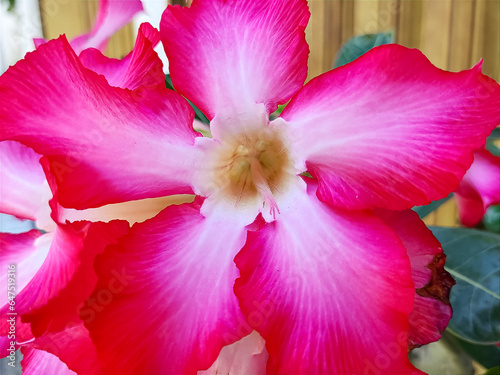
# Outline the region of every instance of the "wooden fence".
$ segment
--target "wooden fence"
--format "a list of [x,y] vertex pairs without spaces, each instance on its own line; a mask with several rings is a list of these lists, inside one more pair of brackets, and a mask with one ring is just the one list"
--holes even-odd
[[[331,69],[334,58],[340,46],[353,36],[357,35],[391,30],[395,32],[397,43],[422,50],[431,61],[440,68],[455,71],[469,68],[483,58],[484,62],[483,69],[485,73],[500,82],[500,0],[310,0],[309,5],[312,16],[306,32],[308,42],[310,46],[309,69],[309,79]],[[53,38],[64,32],[71,37],[89,30],[94,20],[98,1],[74,0],[40,0],[40,6],[44,33],[46,38]],[[122,57],[133,48],[134,39],[132,26],[128,25],[114,36],[109,44],[107,54],[113,57]],[[450,200],[437,211],[426,218],[427,224],[453,226],[458,224],[455,200]],[[184,0],[171,0],[179,5]]]

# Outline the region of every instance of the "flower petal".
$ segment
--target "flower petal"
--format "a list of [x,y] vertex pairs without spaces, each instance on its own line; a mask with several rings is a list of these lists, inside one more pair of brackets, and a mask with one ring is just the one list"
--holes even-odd
[[120,60],[106,57],[99,50],[91,48],[84,50],[79,56],[81,62],[87,68],[105,76],[109,84],[113,86],[134,90],[140,87],[154,86],[159,84],[164,85],[165,76],[163,72],[163,66],[162,62],[153,48],[158,43],[160,39],[158,31],[148,23],[142,23],[139,29],[134,49],[124,58]]
[[456,197],[458,206],[460,219],[463,224],[471,227],[477,225],[481,220],[488,207],[500,203],[500,157],[493,155],[485,149],[481,149],[474,152],[474,161],[464,177],[456,193]]
[[[129,235],[124,237],[118,246],[108,248],[96,261],[99,282],[94,292],[81,311],[81,317],[85,321],[104,367],[103,373],[138,374],[164,373],[169,374],[195,374],[198,370],[207,369],[217,357],[222,347],[231,344],[251,332],[239,310],[238,303],[233,291],[234,280],[238,277],[238,272],[233,262],[233,258],[243,245],[246,237],[246,229],[238,223],[222,222],[203,217],[199,212],[201,201],[195,203],[168,207],[154,218],[133,226]],[[148,361],[136,361],[147,357]]]
[[268,358],[268,354],[265,348],[265,342],[257,332],[253,331],[250,335],[246,336],[234,343],[223,348],[214,364],[207,371],[199,371],[196,375],[216,375],[220,374],[231,375],[266,375],[266,366]]
[[[0,268],[5,271],[0,274],[0,282],[4,285],[9,288],[6,292],[0,294],[0,315],[4,317],[15,318],[15,330],[17,342],[29,340],[32,336],[29,324],[22,323],[20,317],[26,310],[23,302],[31,287],[30,283],[42,266],[47,256],[49,250],[51,235],[47,234],[42,236],[40,232],[36,230],[32,230],[28,232],[19,234],[0,233]],[[8,335],[11,325],[6,318],[0,321],[0,348],[5,354],[5,349],[9,347],[8,343],[13,340],[8,339]],[[14,265],[15,272],[14,283],[8,281],[9,278],[8,267]],[[15,294],[14,305],[9,304]],[[17,315],[8,315],[8,313],[14,313]],[[9,308],[13,305],[13,309]]]
[[[6,250],[10,253],[2,261],[11,264],[16,264],[16,268],[20,274],[17,278],[18,283],[15,304],[18,321],[16,325],[16,338],[19,343],[33,338],[30,328],[20,333],[17,326],[25,326],[24,321],[21,325],[21,317],[32,310],[42,307],[52,298],[56,297],[60,291],[64,288],[73,275],[78,265],[75,253],[80,249],[81,238],[78,234],[59,226],[55,232],[44,234],[35,240],[29,253],[16,251],[11,255],[10,245]],[[0,320],[0,334],[3,335],[8,329],[8,323]],[[5,315],[8,311],[8,305],[3,303],[0,314]]]
[[0,142],[0,212],[9,214],[24,219],[37,220],[37,213],[42,212],[45,207],[48,206],[48,200],[51,196],[49,187],[46,183],[45,175],[39,161],[41,156],[37,154],[31,149],[17,142],[8,141]]
[[2,139],[17,140],[50,159],[50,173],[55,177],[59,190],[59,201],[65,207],[81,209],[99,206],[103,204],[175,194],[192,193],[191,180],[195,162],[195,156],[192,145],[196,134],[192,128],[193,112],[184,99],[174,92],[161,86],[149,89],[132,91],[109,86],[104,78],[84,68],[65,39],[61,37],[45,44],[12,67],[0,77],[0,120],[2,124],[0,134]]
[[444,268],[446,258],[440,244],[423,222],[419,218],[418,214],[411,210],[399,211],[377,210],[377,214],[382,220],[387,225],[397,234],[405,246],[410,259],[412,270],[412,277],[416,291],[413,311],[410,315],[410,329],[408,337],[408,344],[410,348],[418,347],[439,340],[452,315],[452,310],[449,300],[450,289],[455,282]]
[[484,145],[486,137],[500,121],[500,85],[481,73],[480,64],[470,70],[457,73],[445,72],[435,67],[418,51],[395,45],[385,45],[373,49],[351,63],[327,73],[311,81],[292,99],[283,112],[283,117],[289,124],[295,137],[295,154],[300,164],[319,180],[318,197],[336,206],[354,209],[379,207],[397,210],[408,208],[442,198],[458,187],[459,182],[472,161],[472,151]]
[[39,302],[31,303],[29,312],[23,316],[23,322],[29,322],[34,335],[39,336],[48,331],[61,331],[70,323],[74,325],[80,323],[79,310],[82,305],[95,288],[97,281],[97,277],[94,271],[94,262],[96,255],[102,253],[107,245],[116,243],[118,239],[127,233],[129,228],[127,223],[122,221],[113,221],[109,223],[97,223],[79,222],[58,226],[47,260],[32,282],[37,293],[33,295],[48,295],[45,303]]
[[[90,338],[89,333],[81,320],[75,324],[70,323],[64,330],[56,332],[48,332],[29,343],[24,346],[23,351],[27,348],[44,351],[52,354],[60,361],[72,371],[76,372],[79,375],[95,375],[100,373],[100,366],[97,357],[97,352]],[[45,373],[48,375],[59,375],[59,373]]]
[[368,212],[347,212],[330,208],[318,201],[314,194],[296,191],[295,205],[277,218],[255,232],[249,232],[246,245],[234,260],[242,273],[235,286],[235,292],[239,299],[241,308],[249,323],[265,339],[269,357],[268,372],[283,374],[420,374],[408,361],[407,350],[408,317],[412,309],[414,289],[410,273],[410,264],[404,248],[396,235],[377,218]]
[[77,375],[76,373],[68,369],[68,367],[56,356],[42,350],[27,348],[22,348],[23,357],[21,364],[23,371],[23,375],[39,375],[43,374],[62,375]]
[[283,1],[247,0],[195,0],[189,9],[170,6],[164,12],[160,26],[162,40],[169,62],[169,68],[174,86],[179,92],[190,100],[211,119],[216,115],[225,118],[235,126],[235,114],[253,110],[253,105],[262,103],[266,105],[268,112],[274,111],[278,104],[285,103],[302,86],[307,74],[308,47],[305,41],[304,31],[309,18],[309,14],[306,1],[302,0]]
[[99,9],[96,21],[91,32],[80,36],[71,41],[72,48],[78,53],[87,48],[96,48],[100,50],[104,50],[110,37],[121,28],[131,21],[134,15],[143,9],[141,0],[99,0]]

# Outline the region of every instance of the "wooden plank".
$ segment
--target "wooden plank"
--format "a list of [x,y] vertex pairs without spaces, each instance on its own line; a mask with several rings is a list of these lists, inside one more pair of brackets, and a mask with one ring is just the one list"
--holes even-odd
[[309,8],[311,13],[311,17],[306,30],[306,39],[309,45],[310,51],[308,62],[308,80],[320,74],[324,71],[323,66],[324,57],[325,35],[325,1],[321,0],[309,1]]
[[474,0],[457,0],[452,3],[451,26],[448,63],[448,69],[452,71],[458,71],[470,68],[472,63],[471,57],[472,55],[472,40],[474,25]]
[[354,2],[350,0],[346,0],[341,2],[342,14],[342,18],[341,25],[342,31],[341,44],[343,44],[347,41],[354,36]]
[[432,63],[440,68],[444,69],[448,69],[448,52],[450,44],[450,32],[451,16],[452,0],[422,0],[423,6],[420,47],[421,51],[427,56]]
[[379,32],[395,31],[396,27],[396,23],[398,18],[399,8],[399,2],[396,0],[379,0],[378,21],[379,24],[378,29]]
[[325,33],[324,42],[323,66],[322,68],[323,72],[330,70],[332,68],[335,57],[342,44],[342,9],[340,0],[325,1],[325,12],[324,35]]
[[480,59],[484,59],[483,67],[483,71],[497,80],[500,80],[500,29],[500,24],[500,3],[496,0],[475,0],[473,41],[472,50],[472,64],[477,63]]
[[354,35],[372,34],[378,32],[379,28],[378,16],[379,12],[379,7],[378,0],[353,0],[354,6]]
[[422,15],[422,0],[399,0],[399,10],[397,22],[396,37],[396,42],[405,46],[412,48],[420,48]]
[[451,227],[455,227],[460,225],[458,218],[458,212],[455,199],[450,199],[441,206],[435,211],[434,221],[433,225]]
[[483,47],[483,56],[484,60],[483,69],[484,73],[499,81],[500,81],[500,0],[487,0],[485,6],[485,11]]
[[69,39],[86,32],[90,29],[94,16],[90,20],[88,9],[88,2],[61,0],[40,0],[40,7],[44,36],[47,39],[57,38],[61,34],[65,34]]
[[472,40],[472,62],[475,63],[480,60],[483,56],[484,34],[484,27],[486,7],[486,0],[475,0],[474,15],[474,20],[473,27],[474,25]]

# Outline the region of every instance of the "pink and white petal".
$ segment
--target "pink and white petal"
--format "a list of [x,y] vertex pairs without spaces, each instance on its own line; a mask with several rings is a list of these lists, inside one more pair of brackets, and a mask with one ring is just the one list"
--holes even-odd
[[64,207],[82,209],[111,203],[176,194],[191,193],[191,179],[197,159],[192,146],[197,133],[192,129],[193,111],[180,95],[160,85],[151,88],[132,91],[110,86],[103,77],[83,67],[63,36],[43,45],[20,61],[0,77],[0,120],[2,124],[0,132],[1,139],[16,140],[32,148],[49,159],[51,173],[57,181],[60,202]]
[[420,219],[417,213],[411,210],[399,211],[377,210],[377,214],[382,220],[387,225],[397,234],[405,246],[410,259],[412,270],[412,278],[415,285],[415,298],[413,311],[410,315],[410,329],[408,337],[408,344],[411,349],[439,340],[452,315],[452,309],[449,300],[450,289],[455,283],[453,279],[444,268],[446,257],[439,242],[432,233]]
[[[23,312],[22,303],[23,296],[29,287],[30,282],[39,271],[47,256],[49,250],[51,235],[47,234],[43,235],[37,230],[32,230],[28,232],[19,234],[0,233],[0,268],[5,271],[0,275],[0,282],[4,285],[9,288],[5,293],[1,293],[0,298],[0,315],[4,317],[15,318],[15,330],[17,343],[33,338],[31,332],[29,325],[21,322],[20,316]],[[11,340],[7,336],[10,330],[11,325],[6,318],[0,321],[0,348],[4,354]],[[9,274],[7,270],[13,268],[15,271],[15,276],[10,276],[15,282],[9,282]],[[14,303],[12,306],[15,308],[10,310],[9,297],[15,295]],[[8,315],[8,313],[15,313],[18,315]],[[9,295],[8,292],[14,293]]]
[[[63,241],[57,241],[61,236],[57,237],[51,248],[47,261],[34,280],[42,288],[51,288],[52,293],[43,303],[39,302],[32,303],[29,312],[23,315],[23,322],[31,323],[31,329],[34,336],[40,336],[46,332],[55,332],[64,330],[68,325],[80,325],[79,310],[85,301],[94,289],[97,283],[97,277],[94,270],[94,261],[96,256],[104,251],[106,246],[117,243],[118,239],[128,232],[129,226],[125,221],[115,221],[107,223],[97,223],[79,222],[59,226],[57,231],[65,234]],[[47,285],[52,282],[57,286]]]
[[234,375],[266,375],[266,366],[268,358],[268,354],[265,348],[265,340],[254,330],[251,334],[230,345],[224,347],[221,351],[218,358],[208,370],[202,371],[198,371],[197,375],[215,375],[219,374]]
[[12,215],[24,219],[37,220],[38,213],[42,211],[44,207],[48,206],[48,200],[51,195],[45,177],[44,173],[39,161],[41,156],[37,154],[31,149],[17,142],[8,141],[0,142],[0,212]]
[[99,0],[99,9],[96,21],[91,32],[80,36],[71,41],[71,45],[75,52],[79,53],[85,49],[90,48],[95,48],[100,50],[104,50],[110,37],[116,32],[128,23],[132,21],[133,16],[144,9],[140,0]]
[[[62,331],[46,333],[23,347],[38,350],[42,350],[53,355],[66,365],[65,366],[79,375],[95,375],[99,373],[100,369],[100,365],[98,361],[96,349],[91,340],[89,334],[82,321],[75,324],[70,324]],[[49,375],[59,375],[57,372]]]
[[[44,234],[35,240],[32,250],[29,254],[15,253],[23,256],[17,262],[9,257],[3,261],[14,263],[20,273],[18,281],[22,280],[18,285],[15,301],[15,305],[17,316],[17,321],[21,326],[21,317],[25,314],[46,304],[50,299],[55,297],[66,285],[67,281],[73,276],[74,271],[78,266],[75,254],[77,248],[79,248],[81,239],[78,235],[58,227],[55,232]],[[16,338],[19,343],[33,338],[30,328],[26,334],[21,335],[16,328]],[[7,322],[0,321],[0,332],[5,332],[8,328]],[[8,304],[3,304],[0,313],[4,316],[8,311]]]
[[350,212],[331,208],[318,201],[313,190],[307,194],[301,189],[295,193],[295,205],[289,208],[274,221],[249,234],[246,245],[234,260],[242,275],[235,283],[235,292],[239,299],[241,308],[251,326],[263,336],[269,354],[268,373],[275,374],[422,374],[410,364],[407,355],[408,318],[413,306],[414,287],[411,279],[409,259],[398,237],[374,215],[364,211]]
[[[239,275],[232,259],[243,245],[246,237],[246,229],[237,222],[223,222],[204,217],[198,212],[202,203],[198,200],[193,203],[168,207],[154,218],[133,226],[129,234],[123,238],[118,246],[110,247],[96,260],[96,270],[99,277],[99,282],[94,292],[81,311],[81,316],[89,330],[103,367],[103,374],[115,373],[136,375],[156,373],[175,374],[195,374],[199,370],[208,369],[218,356],[221,349],[251,332],[240,311],[233,290],[234,281]],[[135,359],[148,357],[146,362]]]
[[[109,224],[97,223],[77,223],[69,225],[59,225],[55,231],[40,236],[38,231],[33,231],[20,235],[1,234],[2,243],[1,264],[6,270],[8,264],[15,264],[17,272],[15,305],[16,321],[16,338],[18,342],[24,342],[47,331],[62,330],[68,324],[79,320],[79,308],[90,294],[95,286],[97,279],[93,270],[93,262],[96,254],[102,251],[107,244],[117,237],[123,235],[129,226],[123,222],[114,222]],[[0,314],[4,315],[10,312],[6,293],[0,302]],[[2,320],[0,324],[0,335],[5,336],[9,329],[9,322]]]
[[174,86],[183,95],[190,100],[211,119],[216,116],[232,123],[225,126],[238,126],[237,120],[242,113],[247,114],[252,111],[255,104],[265,104],[268,114],[276,109],[278,104],[286,103],[298,89],[302,86],[307,74],[308,45],[305,41],[304,30],[310,16],[306,1],[300,0],[270,2],[263,0],[194,0],[190,8],[170,6],[164,12],[160,26],[162,40],[169,62],[169,68]]
[[361,209],[378,207],[401,210],[442,198],[455,190],[472,161],[472,151],[484,145],[486,137],[500,121],[500,86],[493,80],[482,74],[480,64],[470,70],[454,73],[443,71],[433,66],[421,52],[396,45],[385,45],[373,49],[353,62],[310,81],[291,101],[282,113],[294,136],[294,153],[300,166],[319,179],[318,197],[322,200],[338,207]]
[[159,32],[152,26],[148,23],[142,23],[139,29],[134,49],[124,58],[120,60],[104,56],[101,51],[91,48],[82,51],[79,56],[80,60],[85,67],[98,73],[104,75],[109,84],[113,86],[134,90],[141,87],[160,85],[164,85],[165,76],[163,72],[163,66],[162,62],[153,48],[158,44],[160,39]]
[[23,375],[43,375],[41,374],[50,375],[76,375],[78,374],[68,369],[67,365],[54,355],[42,350],[27,348],[22,348],[23,357],[21,364],[23,371]]
[[500,157],[491,154],[490,152],[483,148],[474,152],[474,161],[464,177],[456,193],[456,197],[458,205],[460,218],[463,224],[469,226],[474,226],[478,224],[489,206],[500,203]]

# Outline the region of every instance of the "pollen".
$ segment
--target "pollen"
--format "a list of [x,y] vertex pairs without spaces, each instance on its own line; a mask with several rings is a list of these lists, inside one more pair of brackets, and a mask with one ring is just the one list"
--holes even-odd
[[287,148],[281,134],[278,129],[265,128],[250,132],[246,132],[233,137],[225,142],[218,159],[215,177],[217,184],[224,189],[224,194],[237,204],[246,200],[262,199],[263,204],[268,206],[274,217],[279,211],[275,199],[283,190],[286,186],[291,164]]

